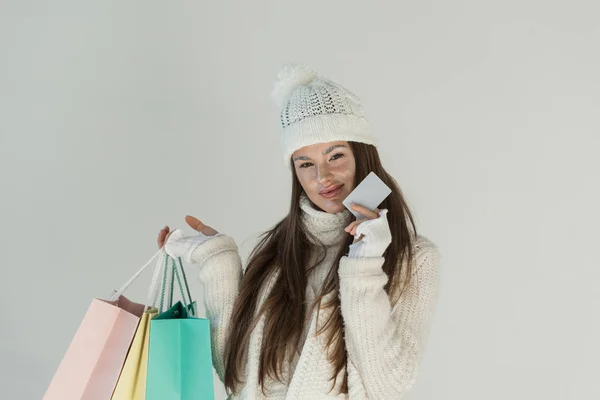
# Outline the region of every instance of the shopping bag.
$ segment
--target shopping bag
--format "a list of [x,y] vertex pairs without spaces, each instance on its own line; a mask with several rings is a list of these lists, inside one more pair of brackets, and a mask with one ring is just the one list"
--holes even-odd
[[[145,308],[144,304],[135,303],[130,301],[124,296],[122,289],[114,292],[108,300],[98,299],[93,299],[68,348],[42,400],[105,400],[110,399],[139,322]],[[131,283],[152,261],[161,252],[157,252],[124,287]]]
[[155,317],[158,313],[156,307],[144,312],[141,318],[121,372],[114,391],[110,400],[144,400],[145,396],[147,367],[149,331],[151,319]]
[[[146,393],[146,400],[163,400],[214,399],[213,374],[212,357],[210,339],[210,327],[208,319],[195,317],[195,303],[191,298],[182,264],[179,258],[179,269],[172,258],[167,257],[171,263],[171,271],[177,281],[183,299],[173,304],[173,279],[166,286],[170,287],[167,309],[150,321],[150,333]],[[185,294],[182,285],[182,277],[186,290]],[[163,310],[164,303],[162,301],[159,309]]]

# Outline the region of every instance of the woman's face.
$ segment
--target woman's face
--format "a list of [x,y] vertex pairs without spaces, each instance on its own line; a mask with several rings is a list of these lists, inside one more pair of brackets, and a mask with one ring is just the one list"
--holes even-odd
[[320,143],[304,147],[294,152],[292,158],[298,179],[309,199],[321,210],[330,213],[336,213],[346,209],[342,202],[354,189],[355,161],[354,155],[348,143],[344,141],[335,141],[337,142]]

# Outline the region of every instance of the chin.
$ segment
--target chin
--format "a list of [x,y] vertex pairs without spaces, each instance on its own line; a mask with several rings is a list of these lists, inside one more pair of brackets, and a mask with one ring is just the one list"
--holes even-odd
[[333,201],[328,201],[322,204],[317,204],[317,206],[327,213],[338,213],[344,210],[345,206],[342,204],[342,200],[335,200]]

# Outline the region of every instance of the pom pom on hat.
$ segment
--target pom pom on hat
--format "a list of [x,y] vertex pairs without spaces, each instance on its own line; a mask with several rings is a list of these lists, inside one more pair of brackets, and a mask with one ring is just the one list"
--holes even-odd
[[283,107],[289,99],[292,93],[297,87],[307,85],[317,78],[318,75],[316,71],[304,64],[294,63],[283,64],[277,75],[277,79],[273,88],[272,97],[279,109],[282,109]]

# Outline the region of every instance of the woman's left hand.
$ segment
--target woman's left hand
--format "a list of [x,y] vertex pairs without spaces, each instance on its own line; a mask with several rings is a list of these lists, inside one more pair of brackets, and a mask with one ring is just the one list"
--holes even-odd
[[352,209],[361,214],[365,218],[360,218],[350,224],[344,230],[355,237],[353,242],[350,246],[348,256],[352,258],[373,257],[381,257],[384,253],[391,242],[392,238],[390,229],[387,218],[387,209],[380,210],[376,208],[373,211],[361,205],[351,204]]
[[[354,221],[349,225],[344,230],[355,237],[358,226],[362,223],[366,221],[379,218],[380,209],[376,208],[371,210],[363,206],[357,204],[351,203],[351,208],[367,218],[360,218]],[[355,238],[353,244],[358,242],[365,236],[361,234],[359,238]]]

